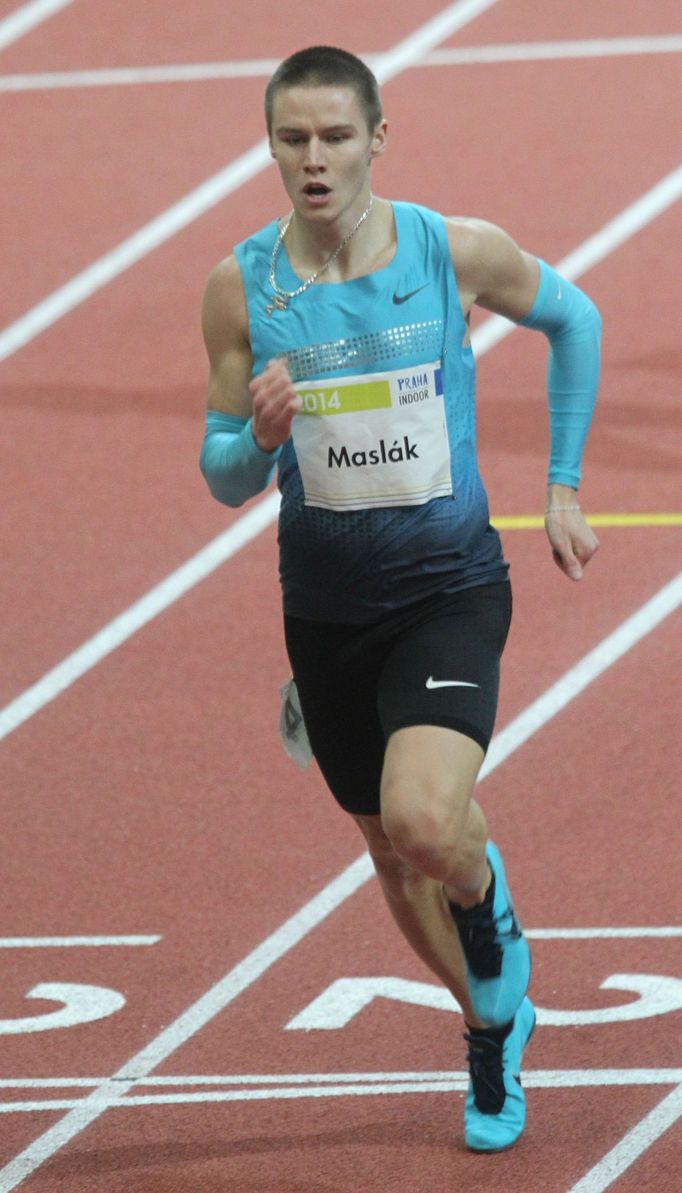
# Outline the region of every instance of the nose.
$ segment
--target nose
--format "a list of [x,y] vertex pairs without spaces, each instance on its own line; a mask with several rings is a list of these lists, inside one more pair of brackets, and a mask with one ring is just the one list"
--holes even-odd
[[307,149],[305,161],[305,167],[308,171],[316,173],[325,169],[324,156],[324,148],[319,138],[311,137],[307,144]]

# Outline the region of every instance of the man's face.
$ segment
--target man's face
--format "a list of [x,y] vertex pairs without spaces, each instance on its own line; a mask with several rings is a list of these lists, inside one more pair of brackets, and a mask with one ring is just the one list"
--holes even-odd
[[358,216],[369,199],[369,177],[372,158],[384,149],[386,128],[383,121],[372,134],[369,130],[364,112],[354,88],[346,86],[301,87],[279,88],[274,98],[270,143],[271,151],[279,167],[283,183],[296,212],[305,217],[331,223],[345,214]]

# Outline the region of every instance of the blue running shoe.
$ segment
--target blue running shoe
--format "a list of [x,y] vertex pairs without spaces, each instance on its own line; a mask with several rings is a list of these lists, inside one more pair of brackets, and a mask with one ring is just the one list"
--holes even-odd
[[468,1148],[475,1151],[496,1152],[512,1146],[523,1132],[526,1116],[525,1099],[520,1080],[521,1056],[534,1030],[536,1015],[529,998],[524,998],[505,1037],[501,1041],[502,1031],[495,1028],[488,1037],[484,1029],[464,1035],[468,1044],[470,1079],[464,1111],[465,1141]]
[[458,932],[467,964],[467,984],[473,1010],[482,1023],[493,1026],[502,1026],[511,1022],[527,991],[530,978],[530,951],[514,911],[506,881],[504,868],[498,849],[489,841],[485,852],[493,876],[483,903],[466,910],[453,903],[449,904]]

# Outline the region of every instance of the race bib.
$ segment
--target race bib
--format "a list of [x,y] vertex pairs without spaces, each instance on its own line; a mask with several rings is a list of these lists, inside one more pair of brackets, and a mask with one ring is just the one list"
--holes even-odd
[[302,408],[293,421],[292,433],[307,505],[333,510],[348,510],[422,504],[434,497],[452,494],[450,447],[447,433],[440,361],[404,370],[299,383],[295,387],[302,400]]

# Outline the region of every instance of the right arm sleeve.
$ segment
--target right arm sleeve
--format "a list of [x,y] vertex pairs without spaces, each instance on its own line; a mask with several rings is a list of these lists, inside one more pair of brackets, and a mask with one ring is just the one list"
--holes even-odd
[[600,364],[601,319],[598,311],[587,295],[539,258],[540,278],[537,294],[532,308],[520,322],[522,326],[538,329],[548,337],[550,348],[547,373],[551,449],[548,482],[566,485],[578,489],[583,448],[590,424],[598,387]]
[[276,463],[282,451],[281,446],[269,453],[261,450],[255,442],[252,430],[252,421],[215,411],[207,411],[205,433],[200,456],[200,467],[212,495],[219,501],[231,507],[237,507],[266,488],[272,477]]

